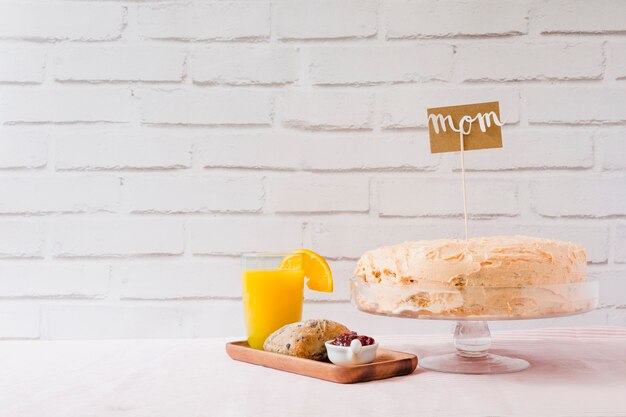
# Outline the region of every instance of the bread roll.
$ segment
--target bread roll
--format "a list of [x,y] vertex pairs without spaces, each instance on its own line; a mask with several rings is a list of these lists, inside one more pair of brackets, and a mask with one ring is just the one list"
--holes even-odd
[[315,360],[327,360],[327,354],[325,346],[325,342],[333,339],[339,335],[350,330],[343,325],[333,321],[322,319],[315,319],[289,324],[284,326],[273,333],[265,340],[263,348],[267,351]]

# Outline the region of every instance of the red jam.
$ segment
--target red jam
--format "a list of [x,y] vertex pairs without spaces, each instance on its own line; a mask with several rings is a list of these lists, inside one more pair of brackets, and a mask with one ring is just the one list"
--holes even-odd
[[335,338],[330,344],[338,346],[346,346],[344,347],[350,346],[351,341],[355,339],[359,340],[363,346],[373,345],[376,341],[371,337],[363,335],[359,335],[353,331],[349,331],[351,332],[344,333]]

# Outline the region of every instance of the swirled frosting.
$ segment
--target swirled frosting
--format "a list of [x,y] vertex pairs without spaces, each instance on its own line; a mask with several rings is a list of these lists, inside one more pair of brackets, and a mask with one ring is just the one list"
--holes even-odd
[[559,285],[586,281],[586,252],[581,246],[567,242],[523,236],[498,236],[471,239],[467,241],[453,240],[415,241],[380,248],[366,252],[358,262],[355,275],[368,284],[366,289],[356,295],[355,302],[360,309],[376,313],[418,317],[430,315],[447,316],[537,317],[585,311],[591,309],[585,288]]
[[364,280],[373,283],[387,282],[402,285],[419,284],[439,285],[460,287],[469,286],[500,286],[511,287],[576,282],[586,280],[586,254],[583,247],[574,243],[524,236],[495,236],[469,239],[468,241],[456,240],[413,241],[391,246],[386,246],[366,252],[358,262],[355,274]]

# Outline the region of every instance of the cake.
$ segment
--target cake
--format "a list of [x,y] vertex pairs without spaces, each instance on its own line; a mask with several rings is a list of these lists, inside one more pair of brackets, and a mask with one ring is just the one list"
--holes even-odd
[[458,240],[413,241],[391,246],[386,246],[366,252],[357,263],[355,284],[362,287],[354,300],[360,309],[375,313],[418,317],[430,315],[447,316],[534,317],[574,313],[589,308],[586,295],[580,293],[582,286],[562,285],[586,281],[586,254],[583,247],[574,243],[523,236],[497,236]]

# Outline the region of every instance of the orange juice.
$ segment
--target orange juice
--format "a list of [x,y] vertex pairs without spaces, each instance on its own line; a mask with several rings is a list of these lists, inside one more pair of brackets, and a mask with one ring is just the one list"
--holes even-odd
[[272,333],[281,327],[287,324],[300,321],[302,314],[304,279],[304,270],[297,270],[275,269],[273,270],[244,270],[242,275],[243,298],[245,318],[248,335],[248,342],[251,347],[258,349],[262,349],[265,339]]

